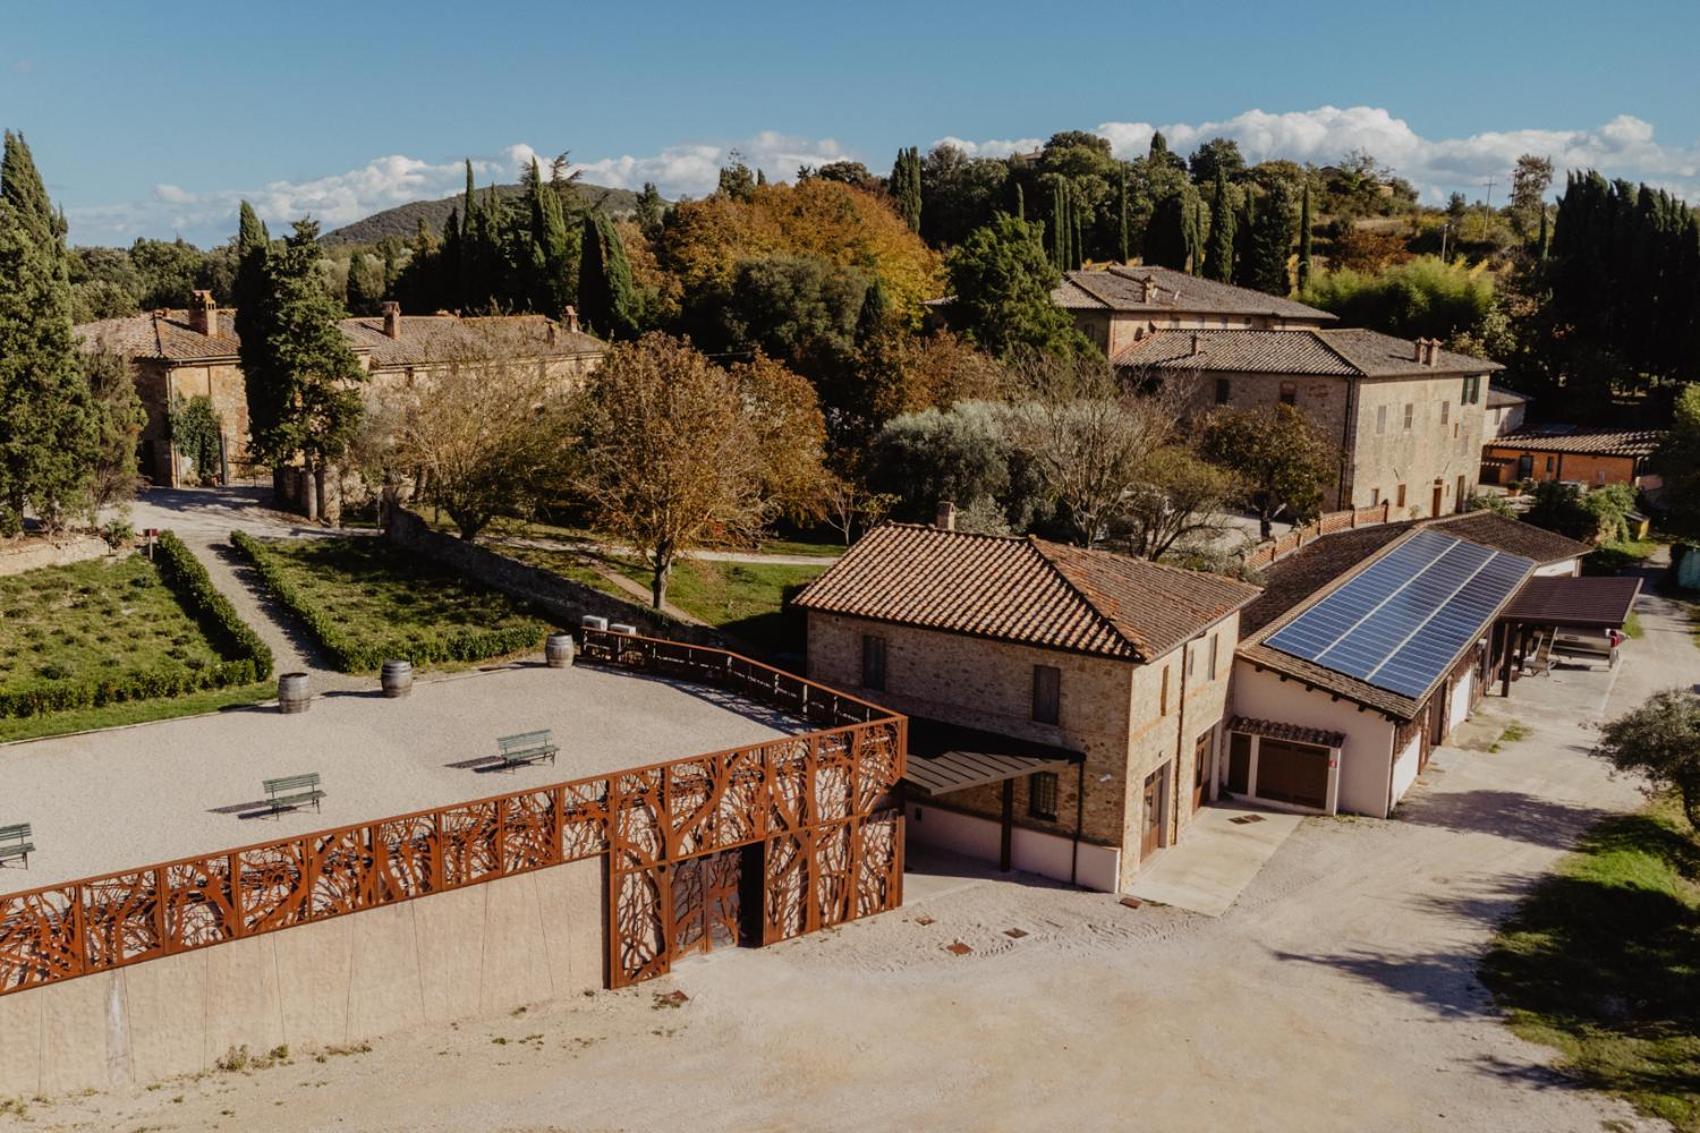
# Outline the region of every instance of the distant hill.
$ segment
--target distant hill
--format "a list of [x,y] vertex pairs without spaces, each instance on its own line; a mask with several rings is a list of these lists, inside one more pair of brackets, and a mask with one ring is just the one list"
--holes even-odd
[[[438,200],[413,202],[376,213],[323,235],[321,241],[327,244],[373,244],[391,236],[409,239],[414,236],[421,218],[433,232],[440,233],[450,214],[462,202],[462,194],[457,194]],[[616,217],[634,212],[637,194],[630,190],[604,187],[579,182],[573,186],[586,205],[599,205]],[[505,199],[519,196],[525,190],[518,184],[496,186],[497,195]]]

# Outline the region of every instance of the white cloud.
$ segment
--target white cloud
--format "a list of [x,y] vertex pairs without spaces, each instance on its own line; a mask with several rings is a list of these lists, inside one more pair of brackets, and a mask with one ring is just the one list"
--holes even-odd
[[1036,138],[1010,139],[996,139],[977,142],[951,136],[947,136],[933,142],[934,146],[945,144],[952,145],[971,157],[1004,158],[1016,153],[1030,153],[1044,144],[1044,139]]
[[[1213,136],[1235,139],[1249,162],[1278,158],[1321,164],[1336,162],[1352,149],[1364,149],[1418,187],[1428,201],[1440,201],[1454,189],[1476,197],[1489,176],[1503,187],[1518,156],[1527,152],[1552,157],[1561,187],[1564,170],[1584,168],[1661,185],[1693,197],[1700,196],[1700,146],[1666,146],[1655,139],[1653,124],[1625,114],[1592,129],[1551,130],[1535,129],[1486,132],[1459,138],[1425,138],[1383,107],[1324,107],[1280,114],[1253,109],[1224,120],[1192,123],[1103,122],[1094,131],[1109,140],[1116,155],[1129,159],[1147,151],[1153,131],[1161,128],[1172,150],[1185,154]],[[968,152],[1000,157],[1015,148],[1031,148],[1032,142],[966,142],[945,138]]]

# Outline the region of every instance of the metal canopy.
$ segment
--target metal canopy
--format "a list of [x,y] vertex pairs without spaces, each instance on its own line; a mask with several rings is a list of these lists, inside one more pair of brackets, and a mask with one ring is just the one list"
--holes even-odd
[[1620,628],[1628,618],[1641,586],[1641,578],[1617,576],[1605,577],[1538,576],[1530,579],[1501,614],[1501,620],[1529,624]]
[[1082,754],[1064,748],[955,725],[911,717],[909,735],[909,757],[903,779],[928,795],[938,795],[1001,782],[1037,772],[1063,770],[1084,760]]

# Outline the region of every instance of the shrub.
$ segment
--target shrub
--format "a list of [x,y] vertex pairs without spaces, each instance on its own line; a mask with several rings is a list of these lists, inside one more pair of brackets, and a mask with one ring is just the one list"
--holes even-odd
[[251,660],[254,673],[253,680],[266,680],[273,671],[274,659],[270,648],[240,616],[228,599],[215,588],[205,567],[172,531],[164,531],[157,540],[162,575],[217,649],[233,658]]
[[1320,275],[1302,294],[1301,300],[1340,316],[1342,325],[1363,326],[1402,337],[1432,337],[1444,339],[1477,330],[1487,316],[1493,301],[1492,276],[1429,256],[1388,267],[1374,273],[1345,268]]

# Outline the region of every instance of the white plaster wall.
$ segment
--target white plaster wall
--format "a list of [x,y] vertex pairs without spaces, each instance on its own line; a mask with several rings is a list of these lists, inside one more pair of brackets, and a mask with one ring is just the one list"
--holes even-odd
[[1386,717],[1372,710],[1361,710],[1355,702],[1313,690],[1294,680],[1283,681],[1276,673],[1259,670],[1245,659],[1236,659],[1232,688],[1232,707],[1229,714],[1340,732],[1346,737],[1341,750],[1335,798],[1337,810],[1385,817],[1394,727]]
[[[1071,882],[1071,863],[1076,864],[1073,883],[1100,892],[1118,892],[1121,854],[1119,850],[1082,841],[1078,848],[1078,862],[1074,857],[1075,847],[1072,839],[1016,826],[1012,831],[1011,864],[1016,869],[1064,882]],[[984,818],[921,804],[910,804],[905,840],[996,863],[1001,853],[1001,824]]]
[[1563,577],[1575,576],[1580,574],[1580,558],[1576,559],[1568,559],[1558,562],[1537,567],[1533,572],[1534,576]]
[[1422,735],[1420,729],[1399,755],[1393,766],[1392,793],[1392,801],[1396,805],[1417,778],[1419,769]]
[[1475,674],[1474,669],[1467,669],[1456,682],[1451,693],[1451,699],[1449,703],[1449,730],[1463,723],[1469,718],[1471,702],[1474,690]]
[[294,1050],[349,1044],[395,1031],[491,1013],[603,986],[605,923],[602,859],[594,858],[138,964],[0,997],[0,1033],[8,1036],[0,1068],[0,1095],[28,1096],[133,1085],[208,1069],[231,1048],[245,1045],[256,1055],[288,1043]]

